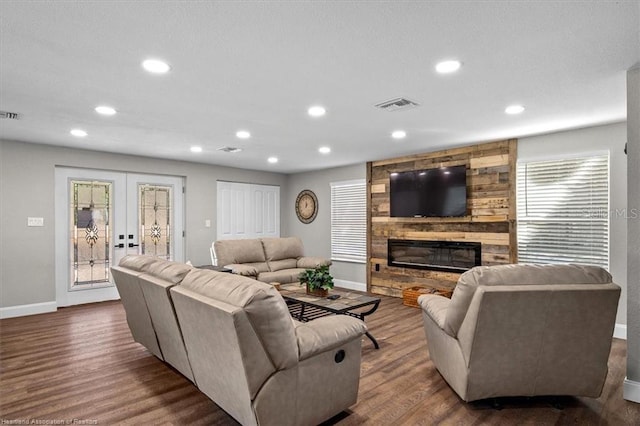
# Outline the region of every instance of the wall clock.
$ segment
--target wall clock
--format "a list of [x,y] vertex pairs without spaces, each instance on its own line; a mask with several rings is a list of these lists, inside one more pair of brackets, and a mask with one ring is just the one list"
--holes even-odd
[[298,219],[303,223],[308,224],[312,222],[316,217],[318,209],[318,202],[317,197],[313,191],[309,190],[302,190],[298,195],[295,204],[295,208]]

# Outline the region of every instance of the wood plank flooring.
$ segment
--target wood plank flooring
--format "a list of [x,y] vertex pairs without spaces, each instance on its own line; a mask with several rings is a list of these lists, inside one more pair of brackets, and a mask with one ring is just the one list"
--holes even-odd
[[[120,301],[61,308],[57,313],[0,320],[0,424],[11,420],[65,421],[69,424],[171,424],[233,425],[237,423],[175,370],[157,359],[132,339]],[[383,297],[379,311],[366,318],[370,330],[380,344],[380,350],[375,350],[368,339],[363,339],[363,358],[358,403],[326,424],[358,425],[640,425],[640,405],[623,400],[622,391],[626,360],[626,342],[615,338],[609,362],[609,375],[602,395],[599,399],[564,397],[556,399],[564,408],[555,408],[547,398],[518,398],[502,400],[503,408],[497,411],[486,402],[465,403],[450,389],[430,362],[419,309],[403,306],[400,299]]]

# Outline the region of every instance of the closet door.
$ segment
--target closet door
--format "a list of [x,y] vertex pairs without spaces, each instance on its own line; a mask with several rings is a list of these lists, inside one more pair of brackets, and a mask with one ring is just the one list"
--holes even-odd
[[274,186],[217,181],[217,240],[269,237],[280,237],[280,212],[279,187]]

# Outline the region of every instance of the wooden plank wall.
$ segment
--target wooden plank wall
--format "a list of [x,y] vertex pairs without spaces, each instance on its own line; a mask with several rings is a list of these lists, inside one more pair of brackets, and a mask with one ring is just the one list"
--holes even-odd
[[[482,265],[517,263],[515,177],[517,140],[511,139],[436,152],[367,163],[368,195],[368,268],[367,279],[369,292],[402,298],[402,288],[420,285],[452,290],[460,274],[456,273],[433,271],[387,266],[387,242],[388,238],[397,239],[456,241],[478,242],[482,243]],[[455,218],[390,218],[389,173],[452,166],[467,165],[467,196],[468,216]]]

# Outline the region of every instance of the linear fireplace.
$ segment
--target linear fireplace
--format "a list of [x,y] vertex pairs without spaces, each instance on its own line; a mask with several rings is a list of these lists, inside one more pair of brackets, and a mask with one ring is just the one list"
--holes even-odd
[[441,241],[401,240],[388,239],[388,265],[392,266],[421,269],[452,272],[463,272],[468,270],[475,266],[481,265],[481,243]]

